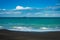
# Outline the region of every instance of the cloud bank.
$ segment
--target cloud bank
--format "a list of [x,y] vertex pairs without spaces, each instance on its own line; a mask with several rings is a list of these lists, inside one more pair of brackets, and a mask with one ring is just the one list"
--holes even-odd
[[[20,6],[16,6],[15,10],[11,9],[11,10],[4,9],[0,9],[0,17],[60,17],[60,5],[58,4],[55,6],[49,6],[45,8],[40,8],[36,9],[38,8],[26,7]],[[29,10],[28,11],[28,9],[29,9]],[[12,16],[13,15],[15,16]]]
[[31,7],[26,7],[20,6],[16,6],[16,10],[28,9],[31,9]]

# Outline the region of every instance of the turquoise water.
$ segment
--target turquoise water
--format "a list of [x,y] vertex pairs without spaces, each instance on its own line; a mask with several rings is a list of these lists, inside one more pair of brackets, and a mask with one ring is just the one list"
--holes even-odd
[[12,28],[15,26],[18,27],[18,26],[23,27],[28,27],[37,28],[37,29],[41,27],[46,27],[53,28],[60,27],[60,17],[0,17],[0,26],[2,26],[7,29]]

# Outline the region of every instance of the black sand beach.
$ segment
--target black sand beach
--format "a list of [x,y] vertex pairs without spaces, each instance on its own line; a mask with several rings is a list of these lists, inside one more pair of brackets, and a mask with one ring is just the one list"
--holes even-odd
[[15,31],[10,31],[5,29],[1,29],[0,32],[0,40],[60,40],[60,31],[54,32],[23,32],[19,31],[21,32],[17,31],[19,32]]

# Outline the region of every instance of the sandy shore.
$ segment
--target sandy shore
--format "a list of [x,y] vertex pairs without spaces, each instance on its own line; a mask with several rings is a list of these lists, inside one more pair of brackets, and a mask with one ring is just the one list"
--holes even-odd
[[10,31],[5,29],[1,29],[0,32],[0,40],[60,40],[60,31],[52,32],[25,32],[17,31],[19,32],[15,31]]

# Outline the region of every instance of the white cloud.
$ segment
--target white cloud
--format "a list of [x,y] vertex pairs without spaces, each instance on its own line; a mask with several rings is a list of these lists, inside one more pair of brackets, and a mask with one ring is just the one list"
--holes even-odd
[[16,10],[27,9],[31,9],[31,7],[26,7],[20,6],[16,6]]
[[44,9],[47,10],[52,10],[50,11],[54,10],[52,11],[59,9],[60,7],[60,6],[56,5],[57,6],[49,6]]
[[35,15],[41,15],[42,13],[43,12],[39,12],[35,13]]
[[1,14],[21,14],[23,12],[17,11],[9,11],[11,10],[7,11],[6,10],[1,12],[0,13]]
[[[57,12],[56,9],[60,8],[59,6],[50,6],[46,8],[36,8],[35,9],[30,7],[16,6],[15,10],[13,10],[11,9],[11,10],[7,10],[7,9],[0,9],[0,14],[21,14],[22,13],[23,15],[20,15],[23,16],[24,15],[24,16],[26,16],[26,17],[58,17],[59,16],[60,17],[60,14],[59,13],[60,13],[59,9]],[[24,9],[29,9],[28,11]],[[19,10],[22,10],[22,11],[19,11]],[[30,9],[32,9],[31,11]],[[23,9],[23,10],[22,9]],[[2,10],[2,11],[1,11]]]
[[0,9],[1,10],[7,10],[5,9]]
[[49,16],[49,14],[45,14],[45,16]]
[[60,17],[60,13],[59,15],[60,11],[45,11],[44,14],[45,16],[50,17]]
[[24,7],[20,6],[16,6],[16,10],[24,9]]
[[28,16],[29,16],[32,14],[30,13],[25,14]]
[[60,3],[55,4],[58,5],[60,5]]
[[7,9],[3,9],[1,10],[5,10]]
[[31,9],[31,7],[25,7],[25,9]]
[[16,10],[16,12],[12,11],[13,12],[4,12],[7,14],[21,14],[21,12],[17,12]]

